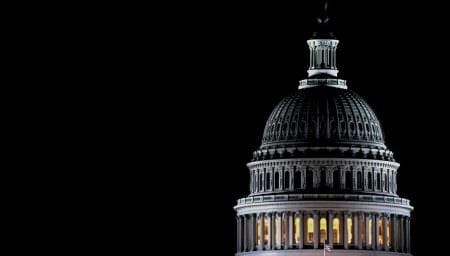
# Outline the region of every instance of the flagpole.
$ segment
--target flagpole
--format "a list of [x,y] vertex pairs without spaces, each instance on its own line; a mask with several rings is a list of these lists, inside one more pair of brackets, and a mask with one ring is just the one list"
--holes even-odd
[[324,246],[323,255],[326,256],[326,251],[325,253],[326,249],[325,251],[327,240],[324,241]]

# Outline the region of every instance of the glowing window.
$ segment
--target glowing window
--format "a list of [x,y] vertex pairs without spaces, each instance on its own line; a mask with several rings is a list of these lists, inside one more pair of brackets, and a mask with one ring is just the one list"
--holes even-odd
[[326,218],[321,218],[320,221],[320,243],[324,243],[327,238],[327,223]]
[[387,227],[387,239],[386,243],[387,241],[387,246],[390,247],[391,247],[391,236],[390,238],[391,225],[390,220],[388,220]]
[[296,217],[294,223],[294,239],[296,244],[298,244],[300,240],[300,217]]
[[265,217],[264,220],[264,245],[268,245],[269,237],[268,228],[269,230],[269,222],[267,217]]
[[365,243],[366,240],[365,235],[365,228],[366,230],[365,224],[365,220],[364,218],[360,218],[360,234],[361,242],[364,243]]
[[337,244],[340,243],[340,222],[339,218],[334,218],[333,221],[333,243]]
[[378,243],[381,247],[384,244],[383,241],[384,243],[383,238],[383,223],[380,219],[380,221],[378,221]]
[[347,220],[347,239],[348,237],[347,241],[349,244],[353,243],[353,221],[351,217],[348,217]]
[[308,217],[310,218],[307,218],[307,228],[306,235],[307,233],[306,239],[306,243],[313,243],[314,222],[312,217]]

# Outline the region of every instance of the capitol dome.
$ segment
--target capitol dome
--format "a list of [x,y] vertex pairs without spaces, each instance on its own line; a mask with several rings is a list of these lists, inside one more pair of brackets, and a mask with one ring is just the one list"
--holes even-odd
[[362,147],[376,149],[386,149],[380,124],[374,112],[362,98],[350,90],[326,86],[319,86],[300,90],[289,96],[284,98],[275,108],[272,112],[266,124],[260,149],[276,148],[298,146],[347,146]]
[[297,91],[281,100],[271,113],[266,123],[261,145],[253,154],[253,158],[247,165],[250,178],[248,196],[238,199],[236,207],[236,256],[320,256],[324,255],[343,256],[411,256],[411,231],[410,224],[412,207],[408,199],[402,198],[397,194],[397,177],[399,166],[386,146],[380,123],[374,112],[362,98],[348,88],[345,80],[339,78],[336,63],[336,52],[339,41],[328,31],[327,3],[324,4],[324,13],[318,19],[318,30],[307,43],[310,50],[310,60],[307,78],[300,81]]

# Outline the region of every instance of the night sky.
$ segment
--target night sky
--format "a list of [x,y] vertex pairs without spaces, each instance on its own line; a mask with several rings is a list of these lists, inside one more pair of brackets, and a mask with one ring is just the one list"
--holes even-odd
[[[168,91],[160,96],[170,99],[168,104],[159,108],[167,113],[160,121],[170,135],[167,143],[165,167],[176,171],[175,195],[167,198],[175,202],[174,216],[189,223],[172,223],[187,230],[176,236],[189,246],[188,253],[206,253],[214,255],[232,255],[235,251],[235,214],[233,208],[237,199],[247,196],[249,191],[249,175],[246,164],[260,144],[265,122],[275,105],[285,96],[297,89],[298,81],[305,78],[309,54],[306,41],[311,34],[317,7],[316,1],[297,1],[296,5],[280,4],[234,4],[230,3],[189,6],[194,12],[185,12],[182,7],[171,13],[171,17],[182,17],[169,25],[170,29],[165,30],[163,61],[160,65],[169,68],[164,81]],[[363,97],[374,110],[381,122],[387,145],[400,165],[398,177],[398,191],[400,196],[410,199],[414,208],[412,226],[412,246],[414,255],[431,255],[428,250],[441,251],[440,245],[447,239],[436,234],[442,226],[438,217],[449,214],[429,198],[445,200],[447,150],[439,148],[448,145],[448,93],[444,91],[448,85],[449,48],[446,36],[448,30],[444,23],[446,17],[443,6],[422,1],[376,1],[331,1],[330,16],[334,23],[336,35],[340,41],[337,60],[340,78],[347,80],[348,87]]]

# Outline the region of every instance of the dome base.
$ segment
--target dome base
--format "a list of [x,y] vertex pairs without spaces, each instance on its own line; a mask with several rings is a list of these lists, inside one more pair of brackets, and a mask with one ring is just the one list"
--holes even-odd
[[[323,249],[293,249],[291,250],[277,250],[257,251],[236,253],[235,256],[324,256]],[[339,256],[413,256],[409,253],[393,252],[386,251],[366,250],[347,250],[333,249],[332,252],[325,253],[326,255]]]

